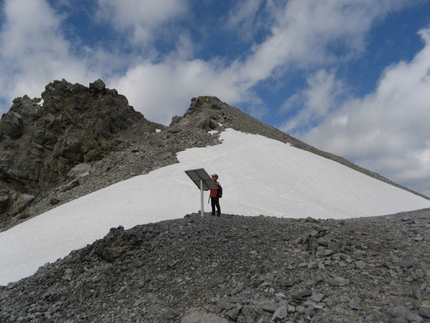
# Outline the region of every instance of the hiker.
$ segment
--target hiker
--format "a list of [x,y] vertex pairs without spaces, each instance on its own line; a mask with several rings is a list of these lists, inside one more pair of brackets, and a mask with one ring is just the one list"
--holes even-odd
[[214,173],[211,177],[215,184],[219,186],[219,189],[211,189],[210,191],[210,195],[212,211],[211,215],[215,217],[215,209],[216,207],[217,211],[216,215],[220,218],[221,210],[219,202],[219,199],[222,195],[222,189],[221,185],[218,181],[218,175]]

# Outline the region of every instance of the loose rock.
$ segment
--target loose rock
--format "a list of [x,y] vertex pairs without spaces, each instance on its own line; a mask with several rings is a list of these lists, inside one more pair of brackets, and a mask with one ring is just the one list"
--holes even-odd
[[[429,322],[430,286],[430,260],[422,255],[430,254],[430,209],[396,215],[344,220],[320,220],[284,219],[269,217],[247,217],[236,215],[224,215],[220,218],[193,216],[187,216],[182,219],[142,225],[126,230],[121,227],[111,229],[105,237],[82,249],[74,251],[62,260],[41,267],[35,275],[0,288],[0,322],[164,322],[212,322],[217,323],[242,322]],[[331,241],[345,241],[346,247],[343,252],[322,258],[318,257],[316,248],[295,253],[297,239],[306,236],[316,222],[331,232]],[[406,215],[423,223],[418,230],[426,239],[417,241],[401,232],[413,224],[401,220]],[[321,262],[327,263],[324,267],[301,267],[302,263]],[[369,232],[364,239],[362,234],[357,238],[356,231]],[[401,259],[408,259],[410,265],[401,266]],[[379,234],[380,227],[384,227],[384,235]],[[260,241],[271,241],[270,247]],[[395,241],[396,248],[392,248],[391,241]],[[265,255],[259,258],[251,255]]]

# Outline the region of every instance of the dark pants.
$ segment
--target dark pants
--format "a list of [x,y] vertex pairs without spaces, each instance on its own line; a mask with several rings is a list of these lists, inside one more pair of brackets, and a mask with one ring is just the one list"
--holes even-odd
[[215,207],[217,210],[217,216],[220,216],[221,212],[221,210],[219,202],[219,198],[215,197],[211,197],[211,203],[212,211],[212,215],[215,215]]

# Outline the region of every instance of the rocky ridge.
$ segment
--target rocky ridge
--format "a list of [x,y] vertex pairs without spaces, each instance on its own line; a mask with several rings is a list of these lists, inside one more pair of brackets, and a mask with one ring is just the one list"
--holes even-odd
[[[90,84],[89,88],[64,81],[53,81],[47,85],[41,98],[31,99],[27,96],[15,99],[11,108],[0,120],[0,222],[16,221],[28,217],[36,213],[37,203],[54,189],[65,190],[77,184],[73,181],[74,167],[84,170],[86,166],[111,156],[116,152],[122,150],[121,145],[127,141],[127,130],[139,126],[142,132],[152,131],[157,125],[150,122],[128,105],[127,99],[115,90],[106,89],[104,83],[100,80]],[[51,203],[55,204],[60,201],[51,197]]]
[[40,268],[35,275],[0,288],[0,322],[153,322],[210,323],[335,322],[430,322],[430,237],[430,209],[387,216],[341,220],[285,219],[270,217],[246,217],[235,215],[224,215],[220,217],[189,215],[181,219],[141,225],[125,231],[122,227],[111,229],[107,236],[80,250],[73,251],[63,259]]
[[[112,184],[176,162],[176,153],[191,147],[200,147],[221,143],[207,132],[210,127],[220,127],[204,113],[183,118],[175,117],[173,126],[168,127],[150,122],[128,105],[127,99],[115,90],[107,89],[101,80],[91,83],[89,88],[63,80],[53,82],[47,85],[41,99],[31,99],[26,96],[15,99],[10,111],[2,116],[0,123],[0,230],[6,229],[51,208]],[[192,119],[193,123],[185,122]]]
[[176,153],[192,147],[202,147],[221,143],[207,131],[214,130],[221,131],[226,128],[232,128],[239,131],[262,135],[320,155],[396,186],[398,185],[379,175],[357,166],[338,156],[319,150],[259,121],[215,97],[205,96],[191,99],[190,107],[182,117],[176,115],[168,127],[148,121],[143,115],[129,106],[126,98],[115,90],[107,89],[103,81],[98,80],[86,87],[80,84],[72,84],[63,79],[48,84],[40,98],[31,99],[27,96],[14,99],[11,109],[0,119],[0,231],[4,230],[57,206],[112,184],[177,162]]

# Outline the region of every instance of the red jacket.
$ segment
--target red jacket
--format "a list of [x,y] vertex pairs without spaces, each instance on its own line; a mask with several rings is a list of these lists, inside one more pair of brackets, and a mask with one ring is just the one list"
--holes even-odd
[[[218,189],[211,189],[210,192],[210,197],[213,198],[217,197]],[[216,185],[217,184],[220,188],[221,187],[220,183],[218,181],[214,181]]]

